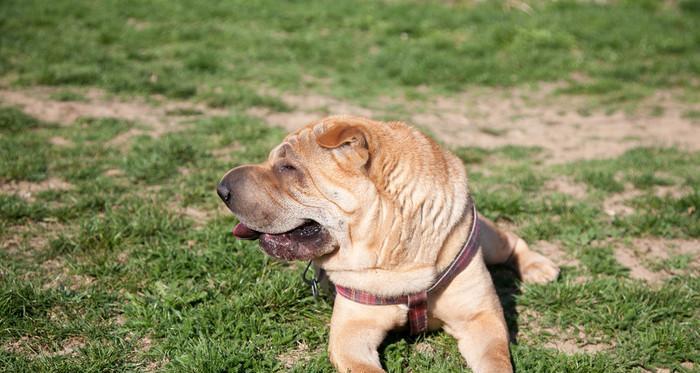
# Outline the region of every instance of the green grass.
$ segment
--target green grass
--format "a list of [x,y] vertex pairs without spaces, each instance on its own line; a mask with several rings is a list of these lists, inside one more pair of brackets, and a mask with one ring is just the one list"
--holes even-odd
[[[68,126],[43,122],[3,103],[0,107],[0,313],[0,371],[127,371],[332,372],[326,350],[332,304],[314,300],[300,278],[302,263],[286,264],[267,258],[254,243],[235,240],[230,233],[235,218],[221,209],[214,188],[222,174],[236,164],[262,161],[285,133],[245,114],[250,107],[263,106],[275,111],[294,110],[280,99],[280,93],[312,90],[370,106],[386,95],[421,101],[479,86],[528,85],[548,81],[565,81],[559,94],[575,94],[614,104],[637,100],[658,89],[679,89],[688,100],[697,102],[697,80],[700,75],[700,1],[532,1],[527,13],[502,2],[339,2],[37,1],[7,0],[0,7],[0,76],[17,86],[59,85],[50,98],[59,101],[81,101],[86,88],[98,87],[125,97],[161,95],[230,109],[224,117],[210,117],[204,109],[173,109],[166,115],[185,118],[174,131],[150,137],[148,124],[116,118],[80,118]],[[676,274],[653,286],[632,277],[631,271],[616,260],[615,249],[642,238],[700,241],[700,153],[673,148],[636,147],[615,158],[546,165],[542,148],[511,145],[497,148],[460,147],[453,150],[465,163],[481,214],[510,226],[531,244],[544,240],[558,247],[569,261],[555,284],[522,286],[508,269],[494,268],[492,272],[514,340],[510,348],[518,372],[564,372],[697,371],[700,363],[700,283],[696,256],[672,251],[666,259],[643,261],[650,271],[671,271]],[[461,372],[466,368],[453,339],[439,332],[413,338],[393,333],[381,347],[380,360],[389,372]],[[18,195],[4,186],[41,182],[51,178],[67,181],[71,188]],[[547,190],[549,180],[564,177],[582,185],[583,197]],[[602,207],[607,199],[621,195],[632,214],[609,216]],[[296,350],[301,359],[288,370],[279,357]],[[552,346],[576,341],[578,353],[563,353]],[[109,140],[137,131],[144,132],[118,145]],[[55,136],[69,141],[69,146],[51,145]],[[480,130],[498,138],[503,132],[485,127]],[[599,352],[586,350],[586,345],[603,345]],[[683,115],[694,120],[697,113],[688,109]],[[660,187],[677,191],[662,196]],[[186,209],[204,212],[204,220]],[[651,115],[665,114],[659,106]]]
[[86,97],[80,93],[69,90],[65,90],[63,91],[59,91],[54,93],[50,95],[50,99],[51,98],[57,101],[69,102],[74,101],[87,101]]
[[367,102],[380,95],[404,92],[415,96],[415,87],[426,86],[438,91],[459,91],[470,85],[506,85],[568,80],[573,72],[587,77],[583,82],[574,80],[561,92],[607,96],[609,100],[632,101],[649,94],[651,88],[679,87],[697,89],[693,79],[700,71],[698,14],[695,0],[669,5],[661,0],[612,2],[604,4],[585,1],[530,1],[530,11],[524,12],[501,1],[459,3],[342,1],[308,3],[260,1],[199,2],[187,1],[124,2],[54,1],[5,1],[0,17],[0,38],[4,52],[0,58],[0,74],[16,74],[19,84],[99,86],[120,93],[162,94],[178,98],[194,97],[213,106],[258,105],[284,111],[284,103],[258,91],[260,84],[287,90],[312,88]]
[[[23,255],[0,249],[0,345],[18,344],[13,348],[0,350],[0,364],[12,371],[141,370],[153,365],[169,371],[285,371],[278,357],[302,343],[308,346],[305,358],[294,367],[295,371],[331,371],[325,350],[331,307],[326,301],[315,302],[299,278],[300,265],[291,266],[266,258],[253,244],[234,240],[229,232],[234,220],[227,214],[216,213],[218,202],[212,187],[232,162],[213,157],[211,150],[228,145],[234,139],[247,144],[231,154],[234,163],[260,161],[284,133],[245,116],[236,115],[226,118],[202,118],[158,140],[147,137],[134,138],[130,147],[114,149],[100,145],[132,124],[113,120],[79,121],[73,126],[58,127],[20,116],[22,125],[32,126],[33,137],[50,156],[39,157],[45,175],[69,180],[75,187],[56,193],[41,194],[32,203],[12,194],[0,197],[2,240]],[[457,149],[467,164],[489,164],[490,174],[472,173],[471,181],[481,213],[499,221],[511,221],[528,241],[553,241],[582,265],[564,268],[560,282],[543,286],[528,286],[513,294],[511,289],[519,287],[508,270],[493,272],[506,306],[509,324],[518,328],[519,343],[510,345],[517,368],[527,371],[625,371],[680,366],[683,362],[699,362],[697,303],[700,299],[697,271],[688,265],[688,256],[679,255],[653,265],[671,268],[684,272],[654,289],[629,277],[629,271],[614,260],[613,247],[600,242],[652,236],[694,239],[700,235],[697,212],[689,209],[698,205],[697,172],[699,154],[669,149],[637,148],[608,161],[585,161],[554,167],[539,164],[539,149],[510,146],[493,150]],[[465,367],[453,340],[441,332],[408,340],[396,334],[382,348],[382,361],[389,371],[457,371]],[[618,191],[589,175],[613,175],[634,181],[642,170],[666,172],[662,182],[646,175],[639,184],[643,195],[631,199],[637,213],[610,221],[600,207],[601,199]],[[593,340],[613,347],[598,353],[566,354],[544,346],[549,340],[545,330],[565,330],[582,327]],[[581,201],[563,194],[540,192],[547,179],[570,172],[591,185],[591,193]],[[653,187],[667,184],[690,186],[691,192],[681,197],[655,197]],[[20,143],[27,139],[16,123],[1,130],[6,143]],[[186,205],[210,212],[211,220],[199,222],[181,212]],[[72,148],[55,147],[45,142],[52,136],[62,136],[76,143]],[[80,341],[74,353],[62,352],[70,340]],[[106,169],[121,168],[124,176],[103,176]],[[534,321],[522,315],[524,311],[538,314]],[[75,172],[76,164],[82,164],[89,171]],[[416,346],[424,342],[432,347],[426,351]],[[180,167],[192,169],[190,173],[177,172]],[[40,198],[52,198],[48,205]]]
[[700,121],[700,110],[689,110],[683,113],[683,117],[686,118],[690,119],[693,121]]

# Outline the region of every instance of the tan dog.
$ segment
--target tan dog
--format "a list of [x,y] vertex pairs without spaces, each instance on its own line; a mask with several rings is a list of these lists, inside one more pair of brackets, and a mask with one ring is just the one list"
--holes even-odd
[[[287,260],[311,260],[326,271],[331,281],[342,286],[382,296],[393,296],[421,291],[431,286],[439,273],[451,263],[468,238],[473,215],[467,207],[468,195],[467,177],[462,162],[422,133],[402,123],[383,123],[357,117],[338,116],[322,119],[289,135],[271,153],[265,163],[236,167],[227,173],[217,188],[218,193],[241,223],[233,229],[238,238],[259,239],[261,248],[271,256]],[[461,353],[474,372],[507,372],[512,370],[509,353],[508,333],[500,303],[485,264],[510,263],[514,265],[525,282],[549,282],[557,277],[558,269],[550,260],[530,250],[525,242],[513,233],[500,230],[490,220],[480,217],[480,249],[469,265],[442,290],[428,299],[429,330],[442,328],[457,339]],[[341,372],[383,372],[376,350],[389,330],[406,326],[408,308],[404,305],[366,305],[336,295],[331,323],[329,353],[332,363]]]

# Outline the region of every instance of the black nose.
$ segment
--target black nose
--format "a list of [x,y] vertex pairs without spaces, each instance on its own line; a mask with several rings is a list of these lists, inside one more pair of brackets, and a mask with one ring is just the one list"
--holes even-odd
[[231,195],[230,191],[226,185],[223,184],[225,183],[220,183],[217,187],[217,193],[222,200],[226,203],[230,200]]

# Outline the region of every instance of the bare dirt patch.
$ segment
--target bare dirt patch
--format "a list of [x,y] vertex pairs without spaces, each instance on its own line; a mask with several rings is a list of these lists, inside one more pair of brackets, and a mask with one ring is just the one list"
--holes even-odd
[[[630,270],[630,277],[645,281],[651,284],[657,284],[676,275],[686,274],[690,272],[697,272],[700,268],[700,240],[667,239],[655,238],[637,238],[628,243],[616,243],[615,248],[615,257],[618,262]],[[676,268],[668,265],[658,265],[663,261],[670,260],[681,255],[690,257],[687,265]]]
[[551,341],[544,344],[545,348],[555,349],[568,355],[571,355],[579,353],[584,353],[591,354],[613,349],[613,345],[602,343],[591,343],[585,341],[585,333],[582,338],[580,335],[579,338]]
[[[544,84],[537,88],[472,88],[467,92],[450,96],[437,97],[425,102],[408,101],[401,98],[383,98],[370,108],[362,107],[334,98],[313,94],[290,94],[265,91],[269,95],[277,96],[295,109],[291,112],[281,113],[262,108],[250,108],[247,114],[262,118],[271,124],[293,130],[329,114],[347,114],[403,120],[428,130],[440,140],[452,146],[477,146],[487,148],[495,148],[507,145],[536,146],[544,149],[543,159],[547,163],[563,163],[575,160],[606,158],[618,156],[628,149],[639,146],[677,146],[690,150],[700,150],[700,136],[696,136],[698,126],[682,114],[695,105],[680,103],[673,92],[658,92],[639,104],[640,109],[631,114],[618,111],[609,114],[603,109],[590,109],[590,101],[584,97],[557,95],[553,92],[562,84]],[[663,107],[663,115],[654,115],[643,107]],[[399,114],[387,108],[401,108]]]
[[65,181],[58,178],[50,178],[39,182],[17,181],[12,181],[0,183],[0,193],[17,195],[29,201],[34,201],[35,195],[41,192],[52,190],[60,191],[65,190],[69,190],[73,188],[73,185]]
[[98,118],[114,118],[131,121],[148,126],[146,131],[140,130],[128,131],[112,141],[116,145],[121,145],[133,136],[147,134],[156,137],[168,132],[176,130],[183,121],[191,119],[192,115],[172,115],[179,112],[200,113],[207,116],[219,116],[227,114],[226,110],[210,108],[203,104],[181,101],[167,100],[160,96],[149,96],[149,103],[142,99],[122,100],[110,96],[103,91],[95,88],[88,89],[85,93],[86,101],[58,101],[51,98],[51,94],[60,89],[51,87],[33,87],[22,89],[6,89],[0,88],[0,102],[11,105],[21,107],[24,112],[43,121],[57,123],[64,125],[71,125],[78,119],[83,117]]
[[544,188],[545,191],[552,191],[568,195],[576,199],[584,199],[587,195],[587,189],[585,185],[574,181],[567,177],[560,176],[549,180],[545,183]]
[[286,369],[290,369],[294,367],[297,363],[309,361],[312,357],[308,346],[304,341],[298,342],[296,347],[285,352],[277,356],[277,360],[283,364]]
[[[442,96],[419,102],[398,98],[382,98],[370,107],[364,107],[339,99],[312,93],[304,94],[281,93],[267,88],[261,92],[279,98],[295,110],[288,112],[278,112],[258,107],[248,109],[246,114],[262,118],[270,124],[292,130],[329,114],[348,114],[379,118],[392,118],[405,121],[427,129],[440,140],[452,146],[474,146],[493,148],[509,145],[536,146],[544,149],[543,159],[547,163],[563,163],[574,160],[614,157],[635,146],[677,146],[690,150],[700,150],[700,136],[696,136],[699,127],[682,113],[700,109],[700,105],[683,103],[670,91],[658,92],[639,104],[640,108],[650,107],[663,108],[663,114],[652,114],[650,110],[637,109],[633,114],[621,112],[607,113],[602,109],[590,109],[590,99],[553,94],[562,84],[541,84],[539,88],[471,88],[468,92],[447,96]],[[97,89],[87,89],[85,102],[64,102],[51,99],[50,95],[58,89],[49,87],[34,87],[18,90],[0,89],[0,101],[22,107],[28,114],[46,121],[69,124],[81,117],[108,117],[124,119],[147,125],[147,129],[132,129],[111,140],[110,145],[119,146],[135,136],[146,134],[156,137],[173,130],[192,115],[177,115],[177,113],[200,113],[207,116],[224,115],[227,111],[189,102],[168,100],[158,96],[150,96],[147,100],[118,100]]]
[[69,265],[61,259],[50,259],[41,264],[43,275],[47,277],[48,280],[42,286],[43,289],[55,289],[63,287],[76,291],[89,287],[96,281],[96,278],[88,275],[72,274],[70,272]]
[[247,110],[247,114],[253,116],[261,118],[273,125],[282,127],[290,131],[297,129],[313,121],[328,115],[335,114],[344,114],[371,117],[375,117],[375,111],[352,104],[345,101],[327,96],[312,94],[297,95],[288,93],[279,93],[272,91],[266,90],[265,93],[277,96],[287,105],[296,109],[289,112],[275,112],[265,108],[255,107]]
[[59,147],[73,147],[74,143],[71,141],[62,137],[58,136],[54,136],[49,139],[49,143],[52,145]]
[[638,190],[626,187],[623,192],[610,195],[603,200],[603,210],[609,217],[632,215],[635,211],[635,209],[629,205],[629,201],[643,194]]
[[118,314],[113,320],[114,324],[121,326],[125,325],[127,320],[125,316],[122,314]]
[[552,243],[547,241],[538,241],[533,243],[531,247],[535,251],[542,254],[551,260],[556,264],[560,266],[564,266],[579,267],[580,264],[578,260],[569,255],[561,249],[561,244]]
[[3,345],[3,349],[8,352],[13,353],[21,353],[24,351],[25,347],[30,340],[32,338],[27,336],[22,336],[22,337],[16,340],[7,342],[7,343]]
[[18,339],[7,343],[2,347],[5,351],[13,353],[20,353],[31,358],[43,357],[64,356],[68,355],[72,356],[77,354],[78,350],[84,348],[86,344],[86,339],[82,336],[73,336],[66,339],[61,342],[60,349],[54,350],[49,346],[42,344],[39,338],[34,336],[23,336]]
[[202,210],[189,206],[179,211],[193,220],[197,226],[203,226],[208,221],[210,217],[208,213]]
[[[54,221],[44,221],[40,222],[35,222],[12,226],[7,228],[0,244],[0,249],[4,250],[8,253],[13,255],[30,256],[36,252],[46,248],[50,240],[54,238],[58,233],[64,230],[64,226]],[[50,232],[47,234],[36,234],[36,232]]]
[[542,316],[531,310],[520,310],[521,318],[523,320],[521,330],[525,331],[518,339],[527,343],[542,343],[544,347],[556,350],[568,355],[579,354],[594,354],[600,352],[613,350],[616,346],[611,342],[605,340],[601,337],[586,334],[586,332],[579,328],[570,327],[564,330],[554,327],[545,327],[540,324]]
[[4,350],[11,353],[27,355],[33,358],[41,354],[48,354],[48,347],[40,343],[40,339],[35,336],[27,336],[25,335],[15,340],[11,340],[4,344],[3,347]]
[[153,361],[149,363],[145,366],[145,371],[148,372],[154,372],[161,371],[163,367],[167,365],[170,361],[169,358],[166,357],[162,359],[157,361]]
[[[688,105],[680,104],[670,92],[659,92],[640,105],[641,107],[655,105],[664,107],[663,116],[652,116],[639,109],[634,115],[621,112],[606,113],[602,110],[582,110],[587,104],[583,98],[552,95],[558,84],[544,85],[538,90],[524,88],[502,89],[475,89],[460,95],[436,98],[428,105],[423,113],[413,115],[413,121],[432,130],[448,144],[478,146],[490,148],[513,144],[524,146],[539,146],[547,151],[546,163],[560,163],[576,160],[614,157],[633,147],[643,145],[669,146],[674,145],[693,150],[700,150],[700,137],[694,135],[698,127],[681,115]],[[479,128],[491,128],[495,131],[484,131]]]
[[[121,133],[110,140],[104,144],[110,147],[121,147],[128,143],[131,139],[142,135],[149,134],[147,131],[137,128],[133,128]],[[157,130],[151,133],[150,135],[154,137],[158,137],[165,133]]]
[[692,187],[685,185],[670,185],[666,186],[654,186],[654,194],[659,197],[664,198],[669,197],[678,199],[692,192]]
[[138,347],[141,352],[148,352],[151,348],[153,344],[152,340],[149,336],[145,336],[139,340],[138,343]]
[[[653,370],[650,370],[642,368],[641,371],[643,372],[664,373],[678,372],[678,370],[677,369],[665,368],[657,368]],[[688,371],[690,372],[694,372],[693,368],[695,367],[695,364],[691,362],[687,361],[686,362],[682,362],[680,365]]]
[[151,25],[149,22],[132,18],[128,18],[127,21],[127,25],[135,30],[140,31],[142,31],[151,27]]
[[419,353],[423,355],[431,357],[435,355],[436,351],[434,347],[429,343],[425,342],[420,342],[416,344],[415,343],[414,349]]
[[234,142],[224,147],[215,149],[212,151],[212,155],[218,159],[226,161],[231,161],[232,155],[241,150],[243,147],[239,142],[235,141]]
[[63,341],[61,350],[56,352],[55,355],[61,356],[66,355],[72,355],[76,354],[78,350],[86,346],[85,338],[81,336],[75,336],[67,339]]
[[625,248],[615,248],[615,259],[621,264],[630,270],[630,277],[637,279],[643,280],[650,283],[659,283],[669,276],[661,272],[654,272],[642,265],[640,258],[633,252],[635,251]]
[[123,170],[116,168],[112,168],[114,169],[109,169],[104,172],[104,175],[110,177],[116,177],[114,178],[125,176],[125,172]]

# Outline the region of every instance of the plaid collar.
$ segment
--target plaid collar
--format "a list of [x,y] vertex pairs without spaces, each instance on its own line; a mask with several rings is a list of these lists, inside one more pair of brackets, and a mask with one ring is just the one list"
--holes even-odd
[[335,287],[337,293],[349,299],[359,303],[370,305],[389,305],[404,304],[408,306],[408,317],[411,334],[417,334],[427,331],[428,321],[428,297],[432,294],[443,289],[460,273],[468,266],[477,251],[478,247],[479,226],[477,213],[475,205],[471,197],[469,197],[468,203],[471,207],[473,219],[470,228],[470,233],[465,244],[449,266],[439,275],[437,280],[427,289],[416,293],[386,297],[379,296],[360,290],[344,287],[336,284]]

